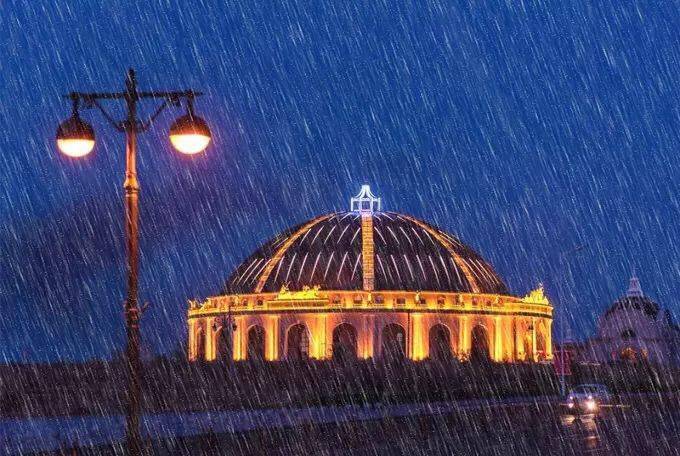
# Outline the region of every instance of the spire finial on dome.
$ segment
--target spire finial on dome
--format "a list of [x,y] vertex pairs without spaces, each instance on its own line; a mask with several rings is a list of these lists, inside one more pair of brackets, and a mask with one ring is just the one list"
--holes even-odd
[[634,272],[630,279],[629,286],[626,296],[629,297],[642,297],[644,296],[641,288],[639,279]]
[[565,336],[564,334],[565,339],[565,342],[573,342],[575,341],[571,325],[567,322],[566,327]]
[[371,191],[370,186],[365,184],[361,188],[360,193],[351,198],[351,211],[356,212],[372,212],[381,210],[381,198],[376,197]]

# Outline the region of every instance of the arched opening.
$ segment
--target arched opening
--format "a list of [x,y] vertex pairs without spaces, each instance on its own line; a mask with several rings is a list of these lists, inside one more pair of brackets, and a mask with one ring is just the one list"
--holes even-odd
[[309,335],[306,327],[302,324],[297,324],[290,327],[287,337],[287,359],[293,361],[303,360],[309,358]]
[[357,333],[354,327],[346,322],[337,326],[333,331],[332,350],[333,359],[341,362],[345,362],[355,360],[357,357]]
[[200,361],[205,359],[205,346],[206,348],[205,339],[205,334],[202,328],[199,328],[196,333],[196,344],[195,359]]
[[265,357],[265,331],[263,327],[257,325],[249,328],[247,335],[247,359],[257,361],[262,361]]
[[217,330],[216,339],[216,359],[223,361],[228,361],[233,358],[232,353],[232,348],[231,333],[228,327],[222,326]]
[[388,324],[383,328],[382,335],[382,349],[381,353],[383,358],[387,361],[395,361],[405,359],[406,349],[406,342],[405,331],[403,327],[397,324]]
[[447,360],[452,357],[451,344],[451,337],[449,329],[442,324],[436,324],[429,330],[429,357],[434,360]]
[[488,362],[490,359],[489,342],[487,329],[480,325],[476,325],[472,330],[471,339],[471,343],[470,360],[473,362]]
[[536,345],[537,357],[539,361],[544,361],[547,357],[546,338],[543,331],[539,331],[536,336]]

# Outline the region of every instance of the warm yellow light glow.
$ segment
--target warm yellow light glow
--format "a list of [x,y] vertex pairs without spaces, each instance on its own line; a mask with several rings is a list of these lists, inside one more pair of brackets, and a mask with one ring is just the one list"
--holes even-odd
[[57,130],[56,135],[57,145],[61,152],[68,156],[76,158],[85,156],[93,149],[95,142],[95,135],[94,131],[90,125],[79,117],[77,110],[74,109],[72,116],[60,124]]
[[459,351],[462,356],[466,356],[470,354],[471,343],[469,329],[468,320],[467,316],[461,316],[460,319],[459,345]]
[[206,136],[201,134],[178,134],[174,135],[170,135],[171,144],[180,152],[189,155],[200,153],[207,147],[211,139],[210,136]]
[[236,328],[233,332],[232,336],[233,350],[233,359],[237,361],[246,359],[246,350],[244,345],[245,341],[245,337],[247,333],[246,322],[245,317],[239,316],[234,319],[234,321]]
[[94,147],[94,131],[90,125],[79,117],[76,103],[72,116],[61,123],[57,129],[57,146],[63,154],[73,158],[83,157],[91,152]]
[[309,354],[310,358],[319,359],[325,359],[325,339],[324,337],[325,321],[327,314],[321,314],[316,318],[310,318],[305,321],[310,337],[309,343],[310,347],[310,352]]
[[373,355],[373,331],[368,329],[369,325],[374,327],[374,321],[373,317],[369,314],[362,314],[362,318],[364,321],[363,325],[364,329],[363,331],[359,330],[359,337],[362,341],[361,345],[360,358],[365,359],[371,358]]
[[[388,303],[405,298],[407,310],[415,309],[418,295],[431,303],[443,297],[446,302],[445,306],[410,312],[410,322],[405,332],[407,336],[406,347],[408,358],[419,361],[430,357],[429,332],[434,323],[433,317],[457,328],[451,335],[452,348],[460,359],[466,359],[470,354],[473,326],[482,322],[488,329],[489,356],[496,361],[551,360],[551,306],[525,302],[523,298],[502,295],[464,293],[389,291],[379,291],[380,300],[368,298],[371,292],[352,290],[325,290],[318,286],[309,285],[294,291],[283,288],[278,292],[273,291],[211,297],[201,302],[189,300],[188,319],[194,324],[204,318],[214,318],[216,311],[225,314],[232,311],[238,328],[234,331],[234,360],[247,359],[247,331],[254,323],[265,328],[265,359],[271,362],[285,358],[286,346],[285,332],[278,327],[284,322],[288,328],[292,322],[290,316],[307,327],[309,338],[309,357],[313,359],[328,359],[332,357],[333,330],[342,320],[351,324],[356,328],[357,356],[362,359],[373,358],[380,359],[381,332],[385,325],[401,315],[402,311],[388,312],[383,303]],[[489,306],[483,309],[459,304],[464,298],[468,304],[474,297],[480,302],[493,302],[497,298],[502,298],[503,306]],[[299,229],[292,237],[298,240],[317,223],[330,217],[323,216]],[[190,359],[197,346],[196,338],[200,332],[196,326],[189,326],[193,337],[190,341]],[[365,307],[359,312],[346,311],[358,297]],[[534,347],[533,333],[521,325],[531,326],[532,322],[537,334],[543,337]],[[290,245],[286,242],[277,251],[275,258],[280,262]],[[206,341],[206,355],[214,351]],[[338,303],[349,304],[342,307]]]
[[279,359],[278,346],[279,316],[275,315],[271,316],[267,319],[267,331],[265,339],[268,343],[266,345],[266,359],[270,361],[274,361]]
[[83,139],[58,139],[57,144],[60,151],[69,157],[78,158],[82,157],[90,153],[93,149],[95,144],[95,140]]
[[548,327],[545,333],[546,337],[546,359],[548,360],[552,360],[553,358],[552,343],[552,320],[547,320],[548,324]]
[[422,318],[422,314],[412,314],[412,359],[417,361],[422,360],[427,356],[424,338],[424,334]]
[[495,339],[494,346],[494,360],[498,362],[503,362],[502,335],[502,322],[501,317],[495,317],[494,326]]

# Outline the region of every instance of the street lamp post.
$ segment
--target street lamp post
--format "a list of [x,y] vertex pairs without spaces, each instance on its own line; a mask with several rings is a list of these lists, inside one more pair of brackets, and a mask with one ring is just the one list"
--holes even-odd
[[[72,101],[73,111],[71,117],[59,125],[56,136],[58,148],[66,155],[73,157],[83,157],[91,152],[96,141],[93,128],[79,117],[79,108],[82,102],[87,107],[96,107],[116,130],[126,134],[126,169],[123,187],[125,195],[125,226],[127,250],[127,297],[124,308],[127,338],[127,365],[128,371],[126,425],[126,446],[129,456],[137,456],[142,452],[139,422],[140,418],[141,373],[139,320],[141,311],[138,304],[139,237],[138,226],[139,212],[138,207],[140,190],[136,169],[137,134],[147,131],[156,118],[170,105],[181,106],[181,100],[186,103],[188,113],[176,120],[170,130],[170,138],[173,146],[181,152],[189,155],[204,151],[211,139],[210,131],[204,120],[194,114],[193,104],[195,97],[202,95],[192,90],[180,91],[158,91],[144,92],[138,90],[134,70],[130,69],[127,74],[125,92],[93,93],[73,92],[66,96]],[[104,108],[99,101],[124,100],[128,112],[124,121],[116,121]],[[138,118],[137,105],[143,99],[163,100],[149,119],[142,121]]]

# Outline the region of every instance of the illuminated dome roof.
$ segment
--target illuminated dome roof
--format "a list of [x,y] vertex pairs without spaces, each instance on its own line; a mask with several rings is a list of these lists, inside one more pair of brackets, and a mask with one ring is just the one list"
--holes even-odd
[[225,293],[240,294],[280,291],[284,285],[293,290],[299,290],[306,286],[318,285],[324,290],[385,290],[436,291],[507,294],[507,289],[490,264],[483,260],[477,253],[454,237],[425,222],[403,214],[380,211],[380,200],[374,197],[366,185],[360,194],[352,200],[352,211],[327,214],[303,223],[280,234],[264,244],[238,267],[227,281]]

